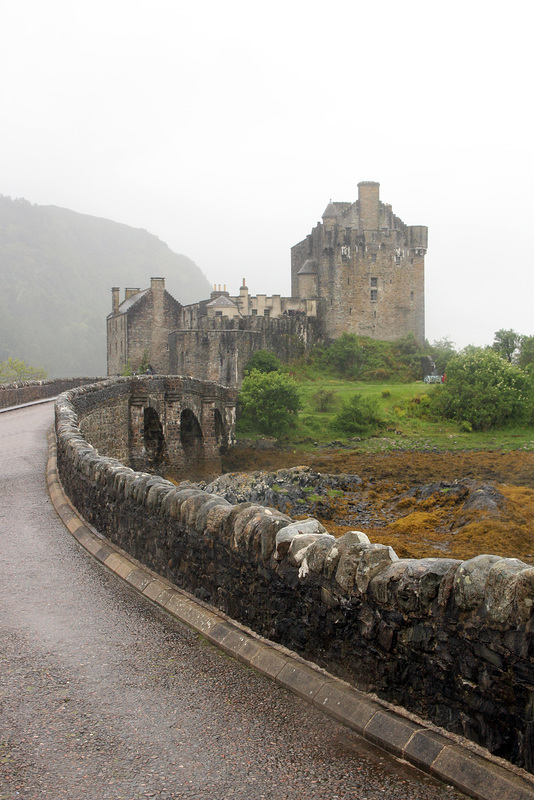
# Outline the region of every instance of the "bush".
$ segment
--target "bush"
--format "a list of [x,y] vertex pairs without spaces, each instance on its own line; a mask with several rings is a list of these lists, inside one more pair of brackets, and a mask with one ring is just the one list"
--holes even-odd
[[333,342],[326,350],[324,354],[324,361],[340,375],[349,379],[356,379],[359,375],[365,360],[365,356],[363,348],[359,344],[357,336],[353,334],[343,333],[341,337]]
[[474,431],[486,431],[492,428],[501,427],[510,422],[518,423],[528,421],[532,414],[532,391],[529,378],[521,369],[505,360],[493,351],[470,348],[469,350],[451,359],[448,365],[445,383],[435,388],[430,395],[432,412],[438,416],[470,425]]
[[247,375],[255,370],[261,373],[268,373],[278,371],[281,369],[281,362],[275,354],[266,350],[257,350],[250,358],[244,370],[244,374]]
[[337,397],[335,391],[321,389],[314,393],[311,399],[314,407],[319,412],[324,413],[332,410],[337,403]]
[[351,399],[349,403],[344,404],[342,410],[337,414],[332,423],[332,426],[335,431],[346,436],[363,434],[371,429],[383,424],[376,400],[356,394]]
[[256,430],[263,434],[280,437],[284,435],[295,422],[297,414],[301,406],[299,391],[295,382],[280,372],[263,373],[258,370],[254,370],[244,378],[239,397],[239,401],[243,416]]

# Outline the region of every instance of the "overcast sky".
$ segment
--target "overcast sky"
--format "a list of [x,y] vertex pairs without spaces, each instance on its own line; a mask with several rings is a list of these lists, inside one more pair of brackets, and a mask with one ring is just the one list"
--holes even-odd
[[150,230],[176,251],[193,258],[212,283],[225,284],[235,294],[244,277],[251,292],[290,294],[290,247],[304,238],[319,220],[329,200],[355,201],[359,180],[379,181],[381,197],[407,225],[429,225],[429,248],[426,261],[426,335],[431,341],[448,336],[458,345],[492,343],[494,332],[502,327],[533,335],[534,269],[530,244],[533,215],[532,35],[527,2],[492,3],[486,0],[344,2],[220,0],[194,3],[177,0],[16,0],[0,0],[0,69],[2,76],[0,115],[0,194],[64,207]]

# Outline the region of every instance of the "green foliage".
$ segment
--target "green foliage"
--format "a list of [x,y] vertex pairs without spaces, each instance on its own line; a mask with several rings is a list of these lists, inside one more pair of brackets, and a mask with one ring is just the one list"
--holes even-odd
[[44,369],[32,367],[28,365],[22,360],[9,357],[7,360],[0,362],[0,383],[8,383],[32,380],[42,380],[47,377],[47,373]]
[[332,368],[340,375],[349,379],[356,379],[359,375],[362,369],[364,362],[364,352],[358,341],[358,337],[353,334],[344,333],[340,338],[331,343],[324,353],[324,362]]
[[528,377],[521,369],[507,361],[491,349],[486,350],[470,348],[468,352],[464,352],[451,360],[448,365],[446,382],[434,388],[431,394],[431,404],[434,414],[446,419],[453,419],[461,423],[468,423],[474,431],[485,431],[503,426],[511,422],[527,421],[532,414],[532,387]]
[[435,364],[436,374],[441,375],[446,373],[448,363],[457,353],[454,342],[453,342],[447,337],[442,338],[442,339],[434,341],[429,347],[429,354]]
[[128,360],[124,366],[120,374],[125,377],[129,377],[133,375],[133,369],[131,365],[130,359],[128,359]]
[[514,355],[520,346],[522,337],[519,334],[512,330],[502,329],[494,333],[494,340],[492,347],[494,351],[511,363],[514,359]]
[[264,373],[254,370],[244,378],[239,398],[241,409],[246,421],[250,422],[255,429],[264,434],[278,437],[286,435],[290,427],[295,424],[296,416],[301,406],[300,394],[296,383],[290,378],[279,372]]
[[146,348],[143,353],[142,359],[139,365],[137,370],[137,374],[146,374],[147,370],[149,366],[149,353]]
[[262,373],[268,373],[278,371],[281,369],[281,361],[273,352],[265,350],[256,350],[249,360],[244,370],[244,374],[247,375],[255,370]]
[[316,353],[315,357],[323,367],[338,375],[350,380],[382,381],[393,380],[410,381],[422,378],[421,359],[423,355],[422,349],[411,334],[395,342],[383,341],[344,333],[341,337]]
[[335,417],[332,424],[334,430],[346,436],[359,435],[369,431],[374,428],[383,424],[377,401],[373,398],[365,397],[360,394],[355,394],[348,403],[344,404],[343,408]]
[[324,413],[332,410],[336,404],[337,399],[335,391],[320,389],[312,395],[312,402],[316,410],[321,413]]
[[524,370],[532,371],[534,363],[534,336],[522,336],[521,339],[519,353],[517,357],[517,364]]

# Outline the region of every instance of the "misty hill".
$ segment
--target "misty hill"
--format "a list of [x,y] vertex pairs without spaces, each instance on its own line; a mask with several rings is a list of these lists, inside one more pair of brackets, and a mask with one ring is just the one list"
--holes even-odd
[[122,300],[125,287],[148,288],[152,276],[166,278],[166,288],[180,303],[187,304],[209,296],[211,286],[197,265],[186,256],[176,254],[164,243],[147,231],[53,206],[37,206],[23,200],[0,196],[0,362],[9,357],[20,358],[34,366],[44,367],[51,376],[106,375],[106,316],[111,310],[111,287],[120,286]]

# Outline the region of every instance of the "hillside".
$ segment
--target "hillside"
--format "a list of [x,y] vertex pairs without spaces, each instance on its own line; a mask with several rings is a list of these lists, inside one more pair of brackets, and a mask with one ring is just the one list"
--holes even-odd
[[106,332],[105,319],[111,308],[111,286],[121,286],[121,299],[125,286],[145,288],[150,285],[150,276],[165,277],[167,290],[181,303],[192,303],[209,295],[210,285],[198,266],[186,256],[173,253],[165,243],[146,231],[108,220],[81,214],[59,207],[33,205],[27,201],[0,196],[0,361],[12,356],[46,369],[50,377],[76,375],[104,375],[106,371]]

